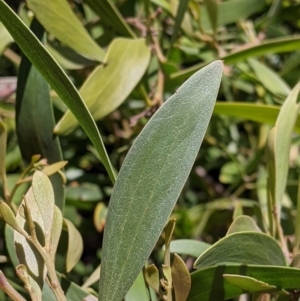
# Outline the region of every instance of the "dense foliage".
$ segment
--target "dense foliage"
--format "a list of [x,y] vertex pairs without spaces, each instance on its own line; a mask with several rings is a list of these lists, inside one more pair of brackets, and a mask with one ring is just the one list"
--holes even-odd
[[1,195],[0,210],[0,300],[9,300],[5,292],[14,300],[58,300],[79,301],[93,296],[101,301],[167,300],[184,301],[226,300],[236,298],[246,292],[252,300],[298,300],[300,288],[299,252],[300,248],[299,138],[300,126],[298,97],[300,70],[299,0],[293,0],[157,0],[9,1],[0,0],[0,190]]

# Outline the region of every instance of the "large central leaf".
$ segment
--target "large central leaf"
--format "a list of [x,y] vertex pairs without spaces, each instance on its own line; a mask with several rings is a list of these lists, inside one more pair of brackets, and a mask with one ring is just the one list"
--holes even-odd
[[126,158],[121,169],[111,198],[105,231],[100,282],[100,290],[99,301],[121,301],[139,273],[150,254],[172,210],[192,167],[201,144],[211,116],[219,87],[222,73],[222,61],[216,61],[199,71],[183,84],[178,90],[157,112],[145,127],[133,145]]

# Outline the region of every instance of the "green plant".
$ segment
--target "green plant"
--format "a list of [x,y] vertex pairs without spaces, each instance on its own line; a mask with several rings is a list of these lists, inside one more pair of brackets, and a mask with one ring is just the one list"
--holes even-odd
[[[298,178],[299,159],[290,160],[290,154],[300,142],[293,132],[300,133],[298,96],[299,60],[299,40],[295,11],[299,6],[298,1],[262,1],[230,0],[221,2],[215,0],[195,1],[83,1],[46,1],[28,0],[26,6],[21,6],[18,16],[4,1],[0,0],[0,35],[4,37],[1,52],[18,66],[18,50],[4,49],[14,40],[23,53],[18,75],[15,110],[7,104],[2,104],[0,128],[1,230],[5,238],[4,265],[0,277],[0,288],[14,300],[30,299],[47,301],[60,300],[77,301],[97,299],[103,301],[167,300],[186,301],[227,300],[249,292],[253,300],[299,300],[299,272],[299,196],[293,187]],[[90,251],[93,261],[92,268],[83,272],[81,258],[87,234],[93,227],[88,223],[92,211],[96,230],[101,232],[105,226],[103,244],[101,237],[93,240],[101,254]],[[65,158],[71,159],[70,165],[86,178],[87,183],[72,181]],[[9,158],[16,162],[18,173],[13,179],[9,171]],[[280,24],[285,15],[293,15],[289,30]],[[88,177],[88,170],[97,165],[97,176]],[[80,226],[75,218],[83,218],[87,226]],[[258,122],[234,121],[227,116]],[[189,263],[189,256],[197,258],[192,267]],[[176,90],[175,94],[163,105],[163,101]],[[18,278],[14,277],[11,266],[15,266]],[[228,101],[216,101],[220,85],[219,97]],[[15,111],[16,126],[11,123]],[[217,168],[218,180],[212,175]],[[82,150],[89,141],[93,144]],[[178,88],[184,79],[188,80]]]

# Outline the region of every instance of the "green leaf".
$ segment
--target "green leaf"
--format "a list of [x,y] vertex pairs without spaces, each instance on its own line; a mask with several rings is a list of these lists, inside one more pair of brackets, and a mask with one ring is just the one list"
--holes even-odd
[[90,59],[102,62],[105,54],[103,50],[91,37],[87,31],[71,9],[69,3],[65,0],[40,1],[38,0],[28,0],[27,3],[29,7],[33,12],[35,16],[43,26],[44,28],[61,42]]
[[[58,279],[65,294],[67,301],[83,301],[85,297],[86,297],[90,294],[89,293],[73,282],[72,282],[68,280],[64,277],[57,273]],[[47,283],[46,283],[43,289],[42,299],[40,300],[47,301],[57,301],[51,289],[48,285]]]
[[[230,116],[268,124],[275,125],[278,114],[279,114],[280,108],[279,106],[266,105],[260,104],[245,103],[239,102],[217,102],[213,112],[213,114],[220,115]],[[298,116],[295,126],[295,131],[300,134],[300,119]]]
[[7,30],[1,22],[0,24],[0,55],[1,55],[8,45],[13,42],[13,39]]
[[191,285],[191,277],[188,269],[186,265],[182,259],[176,254],[174,254],[174,258],[171,266],[172,276],[172,282],[176,301],[186,301],[187,298],[190,291]]
[[254,59],[248,59],[249,64],[253,70],[256,76],[265,88],[275,95],[283,96],[287,96],[290,92],[290,87],[286,84],[282,78],[277,75],[274,71],[265,65]]
[[280,247],[276,241],[271,237],[265,234],[256,232],[239,232],[227,236],[221,239],[200,255],[194,263],[194,267],[197,269],[201,269],[218,264],[225,263],[237,263],[263,265],[272,265],[285,266],[286,264],[284,256]]
[[[62,160],[61,148],[58,137],[53,136],[53,129],[55,124],[49,86],[45,80],[37,70],[30,62],[25,55],[23,56],[19,71],[16,101],[16,129],[18,138],[18,142],[22,156],[26,163],[29,164],[33,155],[38,154],[47,159],[49,164]],[[65,192],[63,181],[60,175],[53,175],[51,179],[55,192],[55,198],[57,206],[62,210],[64,206]],[[30,27],[40,40],[43,38],[44,30],[35,18]]]
[[[253,14],[263,10],[264,6],[266,5],[265,1],[257,0],[251,0],[251,3],[247,0],[232,0],[228,1],[223,1],[219,2],[218,7],[219,5],[218,12],[218,21],[217,25],[220,26],[228,24],[237,22],[243,19],[246,19]],[[203,9],[201,9],[201,20],[204,28],[207,29],[213,28],[211,25],[210,14]]]
[[134,32],[128,25],[126,21],[118,10],[114,3],[112,1],[108,0],[85,0],[85,1],[99,16],[104,23],[115,30],[115,31],[123,36],[135,38],[136,36]]
[[[299,34],[294,36],[289,36],[282,38],[267,39],[263,42],[259,44],[252,45],[252,44],[247,45],[240,50],[237,50],[227,55],[219,58],[222,60],[224,60],[225,64],[233,64],[237,62],[242,61],[250,57],[268,54],[271,53],[276,53],[289,52],[297,50],[300,48],[300,38]],[[211,61],[205,61],[205,62],[198,64],[192,66],[183,70],[174,73],[169,76],[171,80],[181,81],[189,77],[195,72],[209,63]],[[226,2],[232,2],[231,0]],[[218,9],[221,11],[221,8]]]
[[42,226],[45,242],[45,246],[48,251],[50,249],[51,241],[51,237],[54,214],[55,203],[53,189],[50,180],[43,172],[36,170],[33,176],[32,185],[32,189],[35,201],[38,207],[39,211],[34,214],[40,214],[42,219],[43,227]]
[[[25,265],[27,269],[29,274],[30,284],[34,289],[35,293],[39,299],[41,299],[42,289],[44,284],[44,280],[46,275],[46,269],[43,258],[33,245],[28,242],[24,236],[15,231],[14,232],[14,239],[16,252],[18,257],[19,263]],[[40,211],[40,209],[35,199],[32,187],[26,194],[26,204],[30,210],[32,219],[35,225],[35,230],[37,234],[38,239],[42,246],[46,245],[45,244],[45,227],[44,223],[43,216]],[[18,223],[23,229],[28,231],[28,225],[24,217],[25,215],[24,208],[25,204],[24,200],[23,200],[17,212],[16,218]],[[46,208],[46,212],[48,211]],[[51,211],[50,214],[51,217]]]
[[0,19],[3,23],[23,52],[52,87],[72,112],[94,145],[100,157],[102,162],[108,173],[112,182],[115,183],[115,175],[99,132],[94,121],[78,92],[68,77],[39,41],[13,11],[7,5],[3,0],[0,0]]
[[179,31],[181,27],[181,24],[184,18],[184,16],[188,6],[188,0],[181,0],[178,5],[175,17],[175,23],[173,29],[173,33],[171,39],[169,50],[169,54],[174,45],[174,43],[178,35]]
[[12,210],[11,209],[4,201],[0,200],[0,216],[5,222],[6,223],[12,227],[13,229],[22,234],[24,233],[24,231],[20,226],[18,223],[16,218]]
[[224,274],[223,277],[229,282],[242,289],[246,291],[253,292],[276,290],[279,290],[275,287],[277,286],[270,285],[267,283],[263,282],[251,277],[238,275]]
[[195,240],[189,239],[178,239],[180,240],[175,240],[171,241],[170,247],[170,251],[173,253],[179,253],[177,254],[187,255],[195,257],[199,257],[204,251],[208,249],[211,245],[207,243]]
[[186,82],[178,90],[153,116],[134,143],[123,164],[111,197],[105,230],[104,237],[99,296],[99,300],[104,301],[112,300],[120,301],[124,296],[136,278],[150,254],[165,225],[193,165],[210,119],[220,83],[222,72],[222,62],[216,61],[194,75]]
[[145,283],[144,277],[142,271],[138,276],[129,290],[125,297],[125,301],[132,301],[149,300],[149,294],[147,289]]
[[6,184],[7,186],[6,171],[5,158],[6,158],[7,138],[7,132],[6,127],[4,123],[0,117],[0,178],[2,186],[3,192],[3,196],[6,197],[6,192],[7,194],[6,188],[7,190]]
[[249,231],[256,232],[262,232],[260,228],[258,227],[256,223],[251,217],[243,215],[241,215],[236,218],[230,226],[227,232],[226,236],[227,236],[234,233]]
[[152,289],[158,294],[159,294],[160,290],[160,281],[159,272],[157,268],[153,263],[145,268],[145,272],[144,274],[145,280]]
[[55,256],[59,241],[61,234],[63,223],[63,219],[62,214],[60,210],[57,206],[55,206],[54,211],[53,224],[51,233],[51,237],[50,254],[53,260],[54,263],[55,261]]
[[65,218],[64,217],[63,224],[66,229],[68,233],[68,248],[66,256],[66,272],[70,272],[78,262],[79,261],[83,251],[83,241],[80,233],[73,224],[72,222]]
[[241,275],[253,278],[279,288],[280,289],[300,289],[300,269],[284,267],[270,266],[232,265],[220,265],[204,269],[191,273],[192,284],[190,293],[187,301],[198,301],[227,300],[245,293],[245,291],[225,280],[223,276],[225,274],[230,274]]
[[[145,72],[148,66],[150,58],[150,50],[146,45],[144,39],[131,40],[133,39],[116,38],[110,45],[105,58],[105,64],[96,68],[87,79],[81,88],[80,93],[95,120],[102,118],[113,111],[122,104],[141,79]],[[59,134],[67,134],[76,128],[78,123],[70,111],[67,111],[55,128],[55,132]]]
[[268,178],[268,186],[270,199],[272,206],[272,210],[276,210],[278,219],[280,220],[281,205],[286,185],[289,166],[289,161],[291,142],[291,138],[295,124],[299,114],[300,103],[298,103],[298,99],[300,84],[298,84],[292,90],[282,106],[274,127],[269,134],[266,147],[267,147],[267,152],[268,158],[267,162]]
[[[205,3],[206,8],[210,23],[214,33],[215,33],[217,28],[218,22],[218,7],[219,5],[218,0],[204,0],[204,5]],[[220,3],[220,5],[224,4],[225,3]],[[252,8],[252,5],[251,6]]]

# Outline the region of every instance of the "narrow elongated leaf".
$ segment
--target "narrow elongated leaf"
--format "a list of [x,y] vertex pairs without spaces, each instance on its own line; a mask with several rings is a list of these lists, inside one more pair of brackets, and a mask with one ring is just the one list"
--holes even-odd
[[239,232],[227,236],[221,239],[216,243],[200,255],[200,257],[195,261],[194,266],[197,269],[202,269],[211,266],[227,262],[234,263],[265,265],[272,265],[285,266],[286,264],[284,256],[281,249],[276,241],[271,237],[265,234],[257,232]]
[[[294,51],[299,49],[300,45],[300,36],[298,35],[281,38],[268,39],[259,44],[250,45],[246,45],[240,49],[220,58],[220,59],[224,60],[225,64],[232,64],[239,61],[242,61],[250,57],[268,54],[269,53],[276,53],[289,52]],[[209,63],[211,61],[207,61],[195,65],[180,71],[174,73],[170,75],[170,79],[173,80],[181,81],[189,77],[195,72]],[[230,0],[226,2],[231,2]]]
[[6,167],[5,162],[6,154],[7,136],[7,132],[6,127],[1,118],[0,121],[0,179],[2,186],[3,191],[3,195],[5,198],[6,190]]
[[[20,150],[24,161],[29,164],[33,155],[39,154],[46,159],[49,164],[62,160],[61,148],[58,137],[54,137],[52,132],[55,124],[49,86],[43,77],[24,55],[19,70],[16,103],[16,128]],[[54,187],[56,204],[62,211],[64,206],[65,191],[62,178],[57,174],[51,177],[51,181]],[[40,40],[43,38],[44,30],[37,20],[33,19],[31,26],[32,30]]]
[[211,25],[212,28],[215,34],[217,28],[218,22],[218,7],[219,5],[218,0],[205,0],[204,3],[206,7],[206,9]]
[[267,90],[276,95],[282,96],[286,96],[288,95],[290,91],[290,87],[285,83],[283,79],[276,74],[273,70],[261,63],[257,60],[253,59],[248,59],[248,62],[253,70],[256,76]]
[[274,127],[270,132],[267,143],[267,152],[268,158],[267,162],[268,176],[268,185],[272,206],[272,210],[276,207],[277,216],[280,221],[281,206],[282,200],[285,190],[289,165],[289,160],[291,141],[291,137],[293,132],[294,126],[299,114],[300,104],[298,103],[298,99],[300,84],[297,84],[293,89],[282,106]]
[[187,301],[198,301],[227,300],[245,293],[245,291],[225,280],[223,276],[225,274],[231,274],[248,276],[279,288],[280,289],[300,289],[300,269],[284,267],[270,266],[239,265],[231,265],[220,265],[204,269],[191,273],[192,284],[190,293]]
[[[116,109],[127,97],[141,79],[147,68],[150,60],[150,50],[146,45],[144,39],[138,39],[134,40],[130,39],[118,38],[113,41],[107,51],[107,55],[105,59],[105,64],[98,67],[94,71],[87,79],[79,91],[95,120],[102,118]],[[55,132],[59,134],[67,134],[73,130],[79,124],[70,111],[67,111],[55,128]]]
[[211,116],[220,83],[222,71],[222,61],[216,61],[194,75],[156,112],[134,143],[123,164],[111,197],[104,237],[99,296],[100,301],[120,301],[133,283],[151,252],[172,210],[190,171],[199,149]]
[[104,23],[112,28],[117,32],[122,35],[128,37],[136,37],[135,33],[134,32],[128,25],[119,11],[113,2],[109,0],[85,0],[88,4],[99,16]]
[[253,292],[265,291],[276,290],[276,286],[270,285],[264,282],[263,282],[251,277],[238,275],[224,274],[223,276],[226,280],[235,285],[246,291]]
[[61,68],[51,56],[44,47],[20,19],[9,7],[3,0],[0,0],[0,19],[24,53],[32,63],[43,76],[69,108],[77,119],[79,123],[83,128],[94,145],[109,175],[112,182],[115,182],[115,175],[109,159],[99,132],[92,117],[78,92],[70,80]]
[[[279,106],[274,106],[268,105],[247,103],[237,102],[217,102],[214,110],[213,114],[219,115],[223,115],[241,118],[271,125],[275,125],[278,114],[279,114],[280,108]],[[298,117],[296,121],[295,127],[295,131],[300,134],[300,117]]]
[[53,0],[49,1],[29,0],[27,2],[29,7],[34,13],[36,17],[46,30],[54,36],[61,42],[83,55],[91,59],[98,61],[103,61],[105,53],[92,38],[79,20],[75,15],[70,6],[66,0]]
[[184,15],[187,9],[189,0],[182,0],[181,2],[180,0],[177,9],[177,11],[175,17],[175,22],[171,39],[169,53],[172,48],[177,37],[181,26],[182,20],[183,22]]

